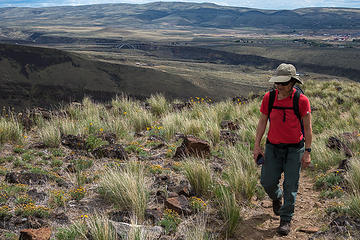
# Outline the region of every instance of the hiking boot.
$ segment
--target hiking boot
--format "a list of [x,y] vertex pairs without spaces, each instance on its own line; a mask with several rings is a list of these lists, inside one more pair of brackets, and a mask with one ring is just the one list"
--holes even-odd
[[282,199],[280,198],[276,200],[273,200],[273,206],[272,204],[273,208],[273,211],[276,216],[279,216],[280,214],[280,209],[282,206]]
[[282,220],[280,221],[280,225],[277,229],[277,233],[283,236],[285,236],[289,234],[290,233],[291,225],[290,221],[286,221]]

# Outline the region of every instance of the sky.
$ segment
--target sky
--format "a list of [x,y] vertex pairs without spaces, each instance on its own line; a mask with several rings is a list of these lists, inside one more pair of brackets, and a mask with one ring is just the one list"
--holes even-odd
[[[356,8],[360,8],[360,0],[167,0],[163,2],[173,2],[177,1],[186,2],[208,2],[226,6],[231,6],[244,7],[264,9],[292,9],[308,7],[339,7]],[[160,0],[0,0],[0,7],[39,7],[60,6],[69,5],[73,6],[80,5],[98,4],[109,3],[129,3],[138,4],[154,2],[158,2]]]

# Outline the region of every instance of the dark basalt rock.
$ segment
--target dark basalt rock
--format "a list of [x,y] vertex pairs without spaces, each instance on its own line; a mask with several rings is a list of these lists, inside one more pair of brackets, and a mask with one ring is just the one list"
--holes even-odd
[[38,173],[22,172],[18,173],[14,172],[8,172],[5,177],[5,181],[12,183],[18,184],[18,183],[30,185],[34,184],[35,185],[42,185],[46,183],[48,179],[48,176],[43,174]]
[[240,140],[240,136],[237,134],[229,130],[221,130],[220,135],[220,140],[225,141],[227,143],[234,145]]
[[238,123],[231,121],[222,121],[220,125],[222,129],[237,130],[240,128],[238,124]]
[[35,199],[37,203],[38,202],[45,200],[45,199],[47,195],[46,193],[42,192],[38,192],[36,188],[29,190],[27,193],[34,201]]
[[115,158],[123,160],[127,160],[128,158],[127,152],[125,150],[122,145],[116,144],[110,144],[112,145],[108,145],[102,146],[94,150],[93,153],[96,158],[101,158],[105,157],[110,158]]
[[175,112],[176,111],[181,111],[186,108],[189,109],[193,106],[192,105],[190,102],[186,102],[182,103],[176,103],[172,104],[172,106]]
[[62,145],[69,147],[70,149],[79,150],[84,150],[86,149],[86,145],[85,140],[83,137],[72,135],[62,135],[61,137],[61,141]]
[[182,145],[177,148],[175,153],[174,158],[175,159],[183,158],[189,156],[196,156],[205,157],[210,155],[210,146],[208,142],[197,138],[192,136],[185,136]]
[[353,155],[353,154],[349,147],[345,144],[339,139],[337,137],[333,137],[333,136],[328,139],[327,147],[329,147],[331,149],[342,150],[345,154],[346,157],[352,157]]
[[166,199],[165,204],[166,207],[175,211],[180,214],[183,214],[187,215],[191,214],[191,211],[188,199],[185,196],[181,195],[178,197],[174,197]]
[[52,233],[51,228],[42,228],[38,229],[27,229],[21,230],[19,240],[49,240],[51,236]]

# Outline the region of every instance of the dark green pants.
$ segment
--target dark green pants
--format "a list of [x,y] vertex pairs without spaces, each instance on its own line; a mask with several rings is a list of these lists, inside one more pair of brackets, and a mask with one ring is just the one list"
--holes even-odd
[[[269,197],[273,200],[283,197],[283,205],[280,210],[280,214],[281,220],[287,221],[291,221],[293,214],[294,214],[295,202],[298,189],[301,165],[301,161],[304,151],[304,144],[294,147],[286,147],[267,143],[265,150],[265,160],[261,170],[261,183]],[[283,190],[281,190],[279,182],[283,172],[284,174]]]

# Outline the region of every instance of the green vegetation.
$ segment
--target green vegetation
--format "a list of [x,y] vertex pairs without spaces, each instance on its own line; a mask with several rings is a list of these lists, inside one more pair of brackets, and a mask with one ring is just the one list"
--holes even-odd
[[144,220],[145,211],[147,204],[148,200],[149,184],[149,179],[146,179],[144,172],[145,169],[143,165],[136,163],[134,163],[129,165],[122,169],[107,169],[104,174],[100,179],[99,184],[99,191],[101,195],[110,200],[119,207],[128,210],[132,211],[140,222]]
[[[263,190],[259,185],[260,168],[255,165],[252,154],[261,98],[244,101],[229,101],[215,102],[198,97],[188,101],[189,106],[180,110],[171,108],[173,103],[160,95],[155,95],[148,101],[149,105],[124,97],[115,98],[107,108],[86,98],[81,103],[64,106],[61,112],[66,112],[65,116],[54,115],[29,131],[21,134],[20,143],[11,138],[4,138],[4,148],[0,153],[0,178],[10,177],[9,173],[26,174],[28,185],[0,183],[0,219],[7,219],[15,216],[45,218],[61,210],[77,209],[71,217],[71,225],[57,230],[56,239],[85,239],[89,231],[96,236],[112,239],[112,231],[108,221],[110,214],[121,214],[125,218],[134,219],[132,230],[128,234],[131,239],[141,239],[142,232],[138,224],[150,224],[163,227],[169,238],[182,234],[189,240],[193,234],[198,239],[212,239],[211,233],[221,235],[225,238],[236,237],[242,224],[246,224],[246,208],[261,207],[261,200],[266,198]],[[356,83],[323,82],[307,81],[303,88],[311,103],[314,135],[311,154],[313,166],[304,173],[313,179],[314,187],[331,217],[341,215],[359,218],[360,169],[359,158],[360,149],[359,138],[360,120],[359,87]],[[194,136],[210,143],[210,156],[189,156],[178,161],[171,160],[181,143],[181,138],[176,138],[176,133]],[[110,141],[105,141],[106,134],[112,134],[115,143],[123,146],[130,160],[107,158],[95,158],[92,151],[98,147],[108,145]],[[40,133],[49,132],[49,127],[64,134],[73,134],[83,141],[82,149],[73,149],[60,145],[61,139],[55,140],[60,144],[46,144],[47,138],[42,138]],[[329,137],[337,137],[352,150],[354,156],[349,161],[348,170],[336,169],[345,156],[343,150],[329,148]],[[235,122],[240,128],[229,131],[237,136],[237,141],[229,144],[221,134],[221,123],[225,120]],[[171,206],[165,201],[180,195],[186,196],[184,215],[165,209]],[[44,200],[38,200],[36,196],[40,197],[31,182],[42,175],[46,180]],[[81,206],[86,203],[93,204],[93,200],[106,211],[94,217],[94,212],[83,213]],[[157,219],[149,219],[147,208],[161,205]],[[45,144],[45,149],[30,149],[35,139]],[[0,117],[5,125],[15,122],[9,117]],[[102,200],[94,199],[101,196]]]
[[212,173],[209,165],[200,159],[188,159],[182,166],[184,170],[184,173],[190,183],[192,189],[197,196],[208,196],[211,190],[213,181],[212,178]]
[[20,123],[13,117],[9,118],[9,119],[1,117],[0,120],[0,144],[7,142],[21,143],[24,137],[22,127]]
[[181,221],[181,219],[178,213],[170,209],[166,209],[164,212],[162,220],[159,223],[159,225],[165,228],[165,231],[167,234],[171,232],[175,232],[177,228]]
[[224,186],[219,186],[216,190],[216,197],[220,211],[225,223],[225,232],[227,236],[232,236],[234,233],[236,229],[242,218],[240,210],[240,206],[238,204],[234,193]]

